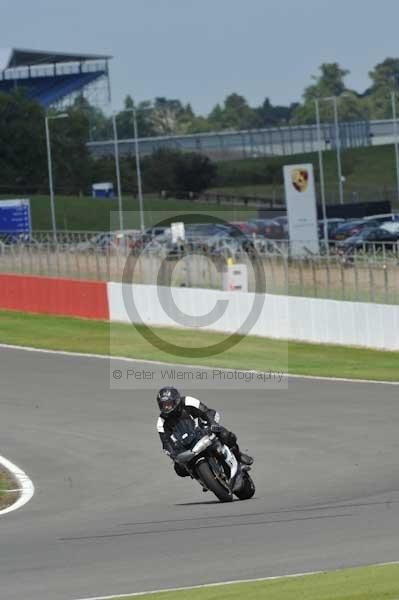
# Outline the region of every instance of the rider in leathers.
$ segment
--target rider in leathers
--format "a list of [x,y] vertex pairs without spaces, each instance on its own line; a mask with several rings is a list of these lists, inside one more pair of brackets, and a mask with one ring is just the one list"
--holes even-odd
[[205,425],[209,426],[212,432],[216,434],[222,442],[229,447],[239,462],[245,465],[251,465],[253,462],[253,458],[241,452],[237,443],[237,438],[235,434],[220,425],[220,415],[214,410],[208,407],[196,398],[189,396],[181,396],[177,389],[172,387],[165,387],[160,390],[157,395],[157,400],[160,411],[160,415],[157,422],[157,428],[164,451],[174,460],[174,470],[181,478],[189,475],[186,468],[175,461],[174,449],[171,437],[174,428],[180,419],[185,419],[189,417],[197,419]]

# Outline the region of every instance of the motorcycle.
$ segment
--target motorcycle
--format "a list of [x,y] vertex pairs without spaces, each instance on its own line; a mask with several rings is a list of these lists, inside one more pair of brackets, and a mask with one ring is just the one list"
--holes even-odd
[[204,490],[213,492],[221,502],[231,502],[234,495],[241,500],[250,499],[255,493],[255,485],[249,473],[250,467],[239,463],[229,447],[222,443],[218,437],[208,427],[199,425],[198,420],[186,419],[177,424],[171,437],[172,442],[175,448],[175,461],[186,468],[192,479],[198,481]]

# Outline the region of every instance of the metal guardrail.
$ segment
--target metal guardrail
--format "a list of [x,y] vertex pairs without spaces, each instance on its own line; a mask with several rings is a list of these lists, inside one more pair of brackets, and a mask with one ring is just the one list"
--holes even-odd
[[23,273],[81,279],[125,281],[127,260],[133,266],[132,282],[140,283],[221,289],[223,270],[228,258],[247,265],[249,276],[249,291],[256,291],[257,285],[254,267],[254,258],[263,268],[269,293],[337,299],[399,304],[399,243],[391,244],[367,243],[352,253],[338,255],[334,242],[316,255],[309,251],[304,257],[294,258],[289,240],[270,240],[254,236],[247,239],[245,246],[232,239],[205,238],[186,245],[171,245],[154,239],[145,245],[122,244],[112,240],[105,246],[87,245],[93,237],[92,232],[73,232],[59,237],[56,244],[50,235],[45,242],[43,236],[49,232],[43,232],[37,239],[16,243],[0,243],[0,272]]

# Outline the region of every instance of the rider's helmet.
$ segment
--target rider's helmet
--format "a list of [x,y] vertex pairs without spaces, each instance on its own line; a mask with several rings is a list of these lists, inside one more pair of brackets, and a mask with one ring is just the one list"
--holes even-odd
[[164,387],[159,390],[157,396],[157,400],[161,415],[166,416],[178,412],[181,407],[182,399],[179,392],[176,388],[172,387]]

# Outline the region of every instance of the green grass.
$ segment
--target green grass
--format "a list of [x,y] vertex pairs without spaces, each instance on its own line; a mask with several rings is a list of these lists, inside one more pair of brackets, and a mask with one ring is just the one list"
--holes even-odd
[[[118,199],[93,199],[89,197],[63,196],[55,196],[57,229],[61,230],[78,231],[106,231],[112,229],[120,229],[117,218],[118,204]],[[146,226],[154,224],[161,219],[189,211],[218,216],[223,219],[232,220],[248,219],[256,215],[256,211],[246,209],[222,208],[214,204],[199,204],[184,200],[176,200],[172,198],[162,199],[156,196],[149,195],[144,197],[145,221]],[[35,231],[51,230],[50,203],[49,196],[31,196],[32,227]],[[125,213],[125,229],[138,229],[140,225],[138,200],[125,196],[123,200],[123,209]]]
[[166,592],[154,594],[144,594],[139,598],[151,600],[397,600],[399,596],[399,565],[384,565],[353,569],[347,569],[328,573],[292,578],[283,578],[277,580],[239,584],[233,584],[172,592]]
[[5,490],[15,489],[15,483],[10,477],[8,473],[0,466],[0,510],[7,507],[15,501],[17,497],[17,493],[9,493]]
[[[315,152],[288,156],[282,156],[266,158],[252,158],[233,161],[223,161],[218,163],[218,185],[208,191],[215,192],[223,192],[239,195],[250,195],[269,198],[273,193],[273,188],[277,188],[278,196],[282,196],[282,165],[309,162],[318,170],[318,156]],[[348,192],[356,191],[367,194],[366,200],[384,198],[384,191],[394,189],[396,185],[395,157],[393,145],[380,146],[347,150],[342,152],[343,168],[346,178],[344,189]],[[57,226],[60,230],[101,231],[110,229],[110,213],[118,210],[117,198],[96,200],[89,197],[63,196],[56,195],[56,214]],[[243,220],[256,216],[256,209],[236,209],[210,204],[206,205],[171,198],[165,199],[150,194],[145,196],[146,225],[150,225],[168,211],[177,212],[191,210],[219,215],[228,220]],[[38,230],[51,230],[49,196],[37,195],[31,197],[33,229]],[[327,191],[337,195],[337,175],[336,154],[333,150],[324,152],[325,177]],[[124,211],[136,211],[135,215],[128,215],[125,224],[126,228],[139,228],[138,212],[139,208],[138,200],[125,196],[123,200]],[[266,173],[269,166],[276,168],[280,183],[276,186],[267,183]],[[113,223],[112,229],[118,228],[117,223]],[[375,191],[379,192],[369,197]]]
[[[157,349],[144,339],[133,326],[129,325],[51,316],[36,315],[6,311],[0,311],[0,340],[4,343],[42,348],[112,355],[185,364],[193,364],[242,369],[253,369],[263,371],[281,371],[296,374],[394,381],[399,381],[399,352],[388,352],[340,346],[333,346],[281,341],[251,336],[245,338],[232,348],[218,355],[211,357],[193,358],[189,356],[175,356]],[[162,338],[179,345],[189,348],[217,343],[226,338],[223,334],[179,329],[153,328]]]
[[[342,154],[343,171],[346,178],[344,188],[349,191],[354,190],[362,191],[392,189],[396,189],[396,173],[394,147],[393,145],[378,146],[345,150]],[[247,193],[258,188],[270,193],[270,185],[265,184],[265,173],[268,166],[279,168],[286,164],[305,163],[312,163],[318,171],[318,153],[305,153],[289,156],[282,156],[266,158],[253,158],[236,161],[226,161],[218,163],[218,171],[220,184],[218,188],[222,187],[231,191],[243,190]],[[335,151],[327,151],[323,153],[324,159],[324,170],[326,187],[332,189],[337,188],[337,164]]]

